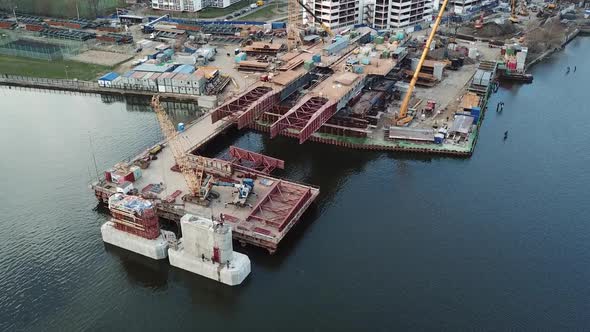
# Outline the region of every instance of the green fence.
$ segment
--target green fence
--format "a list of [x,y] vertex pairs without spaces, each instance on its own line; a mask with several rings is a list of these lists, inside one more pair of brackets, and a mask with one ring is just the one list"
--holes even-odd
[[0,38],[0,54],[4,55],[30,58],[50,61],[55,60],[68,59],[79,54],[88,49],[86,43],[67,40],[60,40],[29,36],[18,36],[14,33],[4,33]]

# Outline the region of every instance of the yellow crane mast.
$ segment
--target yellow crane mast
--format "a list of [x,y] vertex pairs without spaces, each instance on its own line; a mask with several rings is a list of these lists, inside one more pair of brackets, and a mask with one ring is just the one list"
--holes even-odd
[[411,97],[420,72],[423,64],[428,54],[429,49],[433,39],[439,26],[447,4],[449,0],[444,0],[426,43],[420,59],[414,73],[411,81],[408,88],[401,105],[400,110],[395,123],[398,126],[402,126],[408,123],[413,119],[414,115],[408,115],[408,108]]
[[[202,157],[196,157],[197,163],[192,162],[187,152],[181,136],[161,105],[159,95],[154,95],[152,99],[151,105],[157,116],[161,129],[172,152],[174,159],[186,181],[189,191],[188,201],[194,198],[198,201],[204,201],[208,192],[201,189],[204,173],[204,167],[205,163]],[[183,199],[187,199],[186,195]]]
[[288,50],[290,51],[296,48],[299,44],[301,42],[299,34],[299,26],[302,22],[301,10],[299,4],[297,0],[288,0],[288,12],[287,35],[287,42]]
[[517,18],[516,12],[517,0],[511,0],[511,12],[510,21],[513,23],[518,23],[519,21],[518,16]]

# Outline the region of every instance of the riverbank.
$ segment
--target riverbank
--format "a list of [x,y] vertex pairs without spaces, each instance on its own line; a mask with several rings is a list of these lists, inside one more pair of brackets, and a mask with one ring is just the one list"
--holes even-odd
[[528,71],[531,67],[540,62],[548,58],[554,54],[564,49],[566,45],[579,36],[587,36],[586,32],[583,33],[580,29],[575,29],[573,32],[564,36],[564,40],[560,47],[549,50],[545,52],[531,61],[531,62],[526,65],[525,71]]

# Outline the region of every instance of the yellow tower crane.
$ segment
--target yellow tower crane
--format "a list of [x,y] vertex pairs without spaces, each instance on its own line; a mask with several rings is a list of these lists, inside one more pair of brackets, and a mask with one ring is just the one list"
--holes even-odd
[[408,114],[408,110],[409,104],[415,85],[417,81],[423,64],[428,54],[429,49],[433,39],[439,26],[447,4],[449,0],[444,0],[442,4],[437,17],[425,45],[420,59],[413,75],[412,79],[410,83],[407,91],[402,102],[398,116],[395,120],[395,124],[398,126],[402,126],[407,124],[412,121],[414,116]]
[[288,11],[287,34],[287,42],[288,50],[290,51],[298,47],[298,46],[302,42],[299,34],[299,27],[302,23],[301,9],[297,0],[288,0]]
[[174,159],[186,181],[189,191],[189,195],[182,198],[196,203],[201,203],[205,201],[209,192],[208,188],[203,188],[202,184],[204,175],[204,170],[205,160],[201,157],[189,155],[186,150],[187,148],[183,142],[183,139],[161,105],[159,94],[152,97],[151,105],[157,116],[161,129],[172,152]]

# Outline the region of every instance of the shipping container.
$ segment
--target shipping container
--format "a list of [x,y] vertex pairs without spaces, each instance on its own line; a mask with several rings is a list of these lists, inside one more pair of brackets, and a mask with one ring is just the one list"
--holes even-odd
[[445,138],[445,135],[442,133],[438,133],[434,135],[434,143],[438,144],[442,144]]
[[286,23],[284,22],[271,22],[271,26],[273,30],[276,29],[286,29]]
[[131,169],[130,170],[133,174],[134,181],[135,181],[139,180],[142,176],[142,172],[140,167],[138,166],[133,166],[129,168]]

